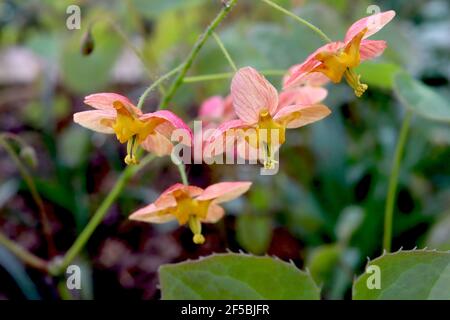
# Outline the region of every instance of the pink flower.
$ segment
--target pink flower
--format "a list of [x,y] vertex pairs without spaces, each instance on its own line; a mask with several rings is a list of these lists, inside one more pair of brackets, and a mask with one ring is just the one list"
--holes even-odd
[[251,182],[224,182],[211,185],[205,189],[194,186],[188,186],[178,183],[172,186],[163,192],[157,200],[150,204],[132,213],[129,218],[133,220],[142,221],[152,223],[164,223],[177,219],[180,225],[188,224],[194,235],[193,240],[196,244],[202,244],[205,240],[201,232],[201,222],[214,223],[221,219],[224,214],[224,210],[219,204],[225,202],[230,201],[238,197],[247,191],[251,187]]
[[[259,73],[254,69],[250,67],[246,67],[239,70],[233,78],[231,86],[231,93],[234,109],[238,119],[225,122],[221,124],[210,138],[209,143],[213,145],[218,145],[216,142],[219,138],[219,145],[223,140],[223,135],[238,128],[240,132],[244,131],[245,138],[240,140],[255,149],[263,148],[264,167],[269,168],[273,168],[272,156],[278,147],[285,142],[285,132],[286,128],[297,128],[322,119],[332,113],[327,107],[321,104],[309,103],[303,104],[298,102],[298,93],[286,93],[279,96],[277,90]],[[317,100],[317,97],[313,97],[312,100]],[[216,150],[219,153],[224,150]],[[284,101],[280,106],[280,101]],[[293,95],[289,97],[286,95]]]
[[[321,73],[317,72],[312,72],[314,73],[309,73],[304,75],[303,77],[298,79],[298,81],[296,81],[295,85],[290,86],[291,88],[295,86],[310,86],[317,87],[322,86],[328,83],[329,81],[328,77]],[[295,65],[290,67],[287,72],[283,77],[283,86],[284,88],[288,88],[288,82],[293,74],[297,71],[301,64],[297,64]]]
[[344,41],[331,42],[323,46],[310,55],[303,63],[294,67],[289,78],[285,82],[284,88],[296,86],[300,83],[305,81],[305,77],[309,77],[315,73],[320,73],[329,78],[333,83],[339,83],[344,75],[346,80],[354,90],[356,96],[360,97],[369,86],[360,82],[360,76],[355,73],[354,68],[359,65],[361,61],[372,59],[381,55],[387,46],[385,40],[367,40],[365,39],[377,32],[395,17],[395,12],[391,10],[373,15],[359,20],[352,25],[347,31]]
[[[198,159],[200,149],[202,157],[207,148],[208,140],[218,126],[221,122],[231,120],[237,117],[233,109],[231,95],[224,98],[220,96],[212,96],[203,102],[200,107],[198,116],[201,121],[201,130],[194,130],[194,138],[193,142],[194,146],[194,157]],[[202,146],[196,149],[196,146],[200,145]],[[204,157],[208,158],[206,154]]]
[[303,105],[313,105],[318,103],[325,99],[328,93],[328,92],[325,88],[313,86],[305,85],[306,86],[296,87],[291,89],[287,89],[283,91],[279,94],[278,110],[286,106],[294,104]]
[[203,102],[199,110],[199,117],[204,123],[208,125],[212,123],[217,123],[230,120],[236,118],[236,114],[235,114],[233,109],[231,96],[227,96],[225,99],[220,96],[212,96]]
[[192,137],[191,131],[183,121],[170,111],[164,110],[144,114],[125,97],[114,93],[97,93],[85,97],[84,103],[94,108],[95,110],[86,111],[75,113],[73,117],[75,122],[91,130],[107,134],[115,134],[120,143],[128,142],[127,149],[127,155],[124,161],[128,164],[134,164],[138,162],[136,158],[136,152],[139,145],[146,150],[155,153],[160,156],[170,154],[173,146],[170,139],[172,131],[176,129],[182,129],[187,130]]

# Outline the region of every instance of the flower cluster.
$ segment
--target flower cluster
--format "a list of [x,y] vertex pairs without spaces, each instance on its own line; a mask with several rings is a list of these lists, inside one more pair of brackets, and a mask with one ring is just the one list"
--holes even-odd
[[[200,140],[205,149],[210,150],[214,156],[226,153],[228,149],[224,146],[231,136],[232,146],[238,148],[238,154],[245,159],[257,159],[268,169],[273,168],[276,162],[273,157],[286,139],[285,131],[318,121],[328,116],[331,112],[329,108],[320,102],[327,97],[327,91],[323,86],[330,80],[336,84],[344,77],[359,98],[367,89],[367,85],[362,83],[354,70],[361,62],[379,56],[386,47],[386,41],[365,39],[377,32],[395,16],[395,11],[387,11],[359,20],[349,28],[343,41],[331,42],[313,52],[305,61],[290,68],[283,79],[283,89],[280,93],[265,77],[252,67],[245,67],[238,70],[231,81],[230,95],[225,98],[215,96],[208,99],[201,105],[198,116],[207,132],[198,137],[194,137],[190,129],[183,120],[170,111],[162,110],[151,113],[143,113],[125,97],[114,93],[100,93],[87,96],[84,102],[96,110],[74,113],[74,121],[82,126],[101,133],[115,134],[120,143],[127,143],[126,164],[138,164],[137,151],[139,147],[160,156],[171,154],[174,146],[171,137],[175,130],[184,130],[189,137],[189,144]],[[162,223],[176,219],[180,225],[188,224],[194,235],[193,242],[200,244],[206,241],[201,233],[201,222],[216,222],[225,214],[219,203],[232,200],[246,192],[250,188],[251,182],[224,182],[211,185],[204,190],[195,186],[176,184],[163,192],[157,200],[131,214],[130,219],[154,223]]]

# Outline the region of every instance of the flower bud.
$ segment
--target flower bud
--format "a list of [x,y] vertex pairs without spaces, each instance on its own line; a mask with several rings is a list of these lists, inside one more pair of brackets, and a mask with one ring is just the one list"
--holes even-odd
[[91,54],[93,52],[94,48],[94,39],[92,33],[91,27],[90,26],[83,36],[81,42],[81,51],[82,55],[86,56]]
[[28,166],[29,165],[31,167],[36,168],[38,163],[36,154],[35,150],[31,147],[30,146],[26,146],[20,149],[20,158],[24,160]]

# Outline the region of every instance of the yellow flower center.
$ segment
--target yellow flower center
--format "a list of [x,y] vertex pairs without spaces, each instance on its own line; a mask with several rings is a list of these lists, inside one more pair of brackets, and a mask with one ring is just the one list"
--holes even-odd
[[316,59],[323,63],[310,72],[320,72],[327,76],[332,81],[335,83],[339,83],[344,75],[347,82],[354,90],[356,96],[360,97],[368,87],[367,85],[360,82],[360,76],[354,72],[353,68],[360,64],[360,44],[363,37],[367,31],[367,27],[354,37],[343,49],[336,53],[330,52],[321,52],[316,55]]
[[274,120],[273,119],[270,114],[267,110],[262,110],[259,115],[259,120],[257,126],[257,131],[259,139],[264,143],[271,145],[272,143],[272,139],[274,138],[277,140],[274,142],[280,145],[285,142],[285,126]]
[[247,141],[252,147],[257,149],[261,147],[263,148],[262,153],[263,151],[264,167],[267,169],[273,169],[276,163],[273,158],[275,147],[279,146],[285,142],[285,132],[286,128],[284,124],[274,120],[267,109],[260,111],[258,122],[256,126],[256,137],[246,136]]
[[124,160],[128,164],[137,164],[138,161],[135,155],[140,143],[142,143],[149,135],[154,133],[154,128],[156,124],[151,125],[150,123],[142,121],[138,118],[138,116],[129,111],[120,101],[116,101],[112,104],[117,113],[116,121],[112,124],[112,128],[115,132],[116,136],[120,143],[128,142],[127,147],[127,155]]
[[203,244],[205,240],[204,236],[201,233],[201,220],[206,218],[211,201],[200,201],[193,199],[184,193],[176,196],[177,202],[177,207],[174,213],[173,213],[177,219],[180,225],[188,223],[191,230],[193,234],[193,242],[197,244]]

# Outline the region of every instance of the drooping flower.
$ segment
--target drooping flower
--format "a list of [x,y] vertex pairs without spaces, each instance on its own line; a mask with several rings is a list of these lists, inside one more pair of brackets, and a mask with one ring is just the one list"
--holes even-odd
[[386,41],[382,40],[367,40],[367,38],[377,32],[395,17],[395,11],[391,10],[390,11],[382,12],[359,20],[350,26],[346,33],[344,41],[331,42],[314,51],[302,64],[295,66],[285,84],[285,88],[296,86],[300,82],[304,81],[304,78],[314,73],[320,73],[326,76],[334,83],[339,83],[344,75],[347,82],[353,89],[356,96],[360,97],[369,86],[360,82],[360,77],[353,69],[363,61],[372,59],[381,55],[387,46]]
[[284,107],[290,105],[296,104],[301,105],[312,105],[317,104],[325,99],[328,93],[326,89],[322,87],[306,85],[284,90],[279,94],[279,100],[277,110],[279,110]]
[[329,82],[329,78],[322,73],[316,72],[306,74],[297,80],[294,85],[288,86],[288,82],[293,74],[297,71],[301,64],[298,64],[291,66],[283,77],[282,81],[283,85],[283,88],[288,88],[308,86],[317,87],[321,87]]
[[[201,105],[198,112],[198,118],[201,122],[200,126],[194,125],[194,138],[193,142],[194,148],[194,157],[197,161],[201,161],[209,157],[203,154],[208,144],[208,140],[215,130],[220,124],[221,122],[236,119],[237,117],[233,109],[231,96],[229,95],[225,98],[218,96],[212,96],[205,100]],[[201,159],[198,157],[201,156]]]
[[[234,109],[238,119],[225,122],[221,124],[210,138],[209,143],[213,145],[217,145],[215,139],[222,139],[227,132],[231,130],[241,129],[246,132],[244,141],[251,147],[257,149],[262,147],[264,152],[258,153],[263,155],[264,167],[270,169],[274,167],[274,163],[272,157],[277,148],[285,142],[285,130],[288,128],[297,128],[322,119],[332,112],[324,105],[315,103],[302,104],[297,102],[295,92],[293,97],[279,96],[277,90],[257,71],[250,67],[246,67],[239,70],[233,78],[231,86],[231,93]],[[283,100],[292,104],[283,103],[282,105],[278,103]],[[220,153],[226,150],[219,150]]]
[[224,210],[219,204],[225,202],[230,201],[238,197],[247,191],[251,187],[251,182],[223,182],[211,185],[205,189],[194,186],[189,186],[178,183],[170,187],[162,193],[156,201],[132,213],[129,218],[134,220],[152,223],[163,223],[176,220],[182,225],[188,224],[194,235],[193,238],[194,243],[199,244],[204,243],[205,239],[201,232],[201,222],[214,223],[221,219],[224,214]]
[[[297,85],[285,88],[279,95],[278,109],[288,105],[295,104],[307,105],[316,104],[325,99],[328,94],[328,90],[322,87],[324,85],[329,81],[327,77],[320,73],[310,73],[297,82]],[[287,81],[296,69],[298,65],[297,65],[290,68],[284,76],[283,79],[283,87],[285,87]]]
[[166,110],[162,110],[151,113],[144,113],[130,102],[127,98],[121,95],[113,93],[97,93],[85,97],[84,103],[92,107],[97,110],[92,110],[75,113],[73,117],[75,122],[89,129],[106,134],[115,134],[120,143],[127,143],[127,155],[124,160],[128,164],[137,164],[136,151],[139,146],[148,151],[153,152],[159,156],[170,154],[173,146],[170,137],[173,130],[178,129],[187,130],[192,137],[190,129],[181,119],[171,112]]
[[237,118],[234,112],[232,104],[232,99],[230,95],[225,98],[218,96],[212,96],[206,100],[202,103],[199,109],[199,119],[203,121],[206,125],[215,124],[225,121]]

